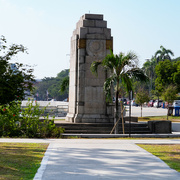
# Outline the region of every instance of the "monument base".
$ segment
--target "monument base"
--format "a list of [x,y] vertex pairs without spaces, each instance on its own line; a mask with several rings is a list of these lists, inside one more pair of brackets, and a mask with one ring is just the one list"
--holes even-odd
[[[114,106],[116,105],[112,104],[112,103],[107,105],[107,114],[103,115],[105,114],[83,114],[77,113],[79,114],[73,113],[68,113],[66,117],[66,121],[73,123],[114,123],[114,118],[113,116],[115,108]],[[125,117],[126,113],[126,111],[123,112],[123,117]],[[119,107],[119,116],[121,113],[121,111]]]
[[92,114],[72,114],[68,113],[66,117],[66,121],[76,123],[113,123],[113,118],[111,115],[111,117],[107,115],[106,117],[106,115]]

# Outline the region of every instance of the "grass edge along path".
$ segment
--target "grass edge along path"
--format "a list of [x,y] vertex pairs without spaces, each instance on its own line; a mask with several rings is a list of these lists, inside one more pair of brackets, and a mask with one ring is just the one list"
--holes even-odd
[[[156,120],[160,121],[161,120],[167,120],[167,116],[149,116],[145,117],[138,117],[138,121],[144,121],[144,122]],[[180,122],[180,116],[168,116],[168,120],[169,120],[173,122]]]
[[49,144],[41,143],[0,143],[0,180],[29,180],[33,179],[37,171],[41,164],[42,159],[47,148]]
[[180,145],[178,144],[170,144],[166,145],[158,144],[159,145],[153,144],[136,144],[139,146],[152,154],[156,156],[162,160],[171,168],[179,172],[180,172]]

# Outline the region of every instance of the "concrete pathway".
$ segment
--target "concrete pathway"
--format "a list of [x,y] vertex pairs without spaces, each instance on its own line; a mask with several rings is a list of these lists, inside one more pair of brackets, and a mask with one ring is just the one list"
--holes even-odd
[[165,163],[158,158],[147,152],[138,146],[137,147],[136,143],[160,144],[180,144],[180,139],[176,139],[146,140],[129,140],[107,139],[39,139],[0,139],[0,142],[21,142],[50,143],[48,148],[42,161],[41,166],[38,171],[34,179],[35,180],[94,180],[99,179],[106,180],[104,179],[113,180],[171,180],[175,180],[180,179],[180,174],[174,170],[170,169]]

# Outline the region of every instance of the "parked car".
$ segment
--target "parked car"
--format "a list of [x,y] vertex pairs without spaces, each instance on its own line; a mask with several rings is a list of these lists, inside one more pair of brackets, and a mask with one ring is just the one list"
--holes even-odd
[[138,106],[138,104],[136,104],[135,100],[132,100],[131,102],[131,106]]
[[161,105],[163,101],[161,100],[160,99],[158,104],[158,100],[156,100],[153,104],[154,107],[161,107]]
[[174,100],[173,104],[173,108],[174,107],[180,106],[180,100]]
[[156,100],[150,100],[148,103],[148,107],[153,107],[153,105],[155,101]]

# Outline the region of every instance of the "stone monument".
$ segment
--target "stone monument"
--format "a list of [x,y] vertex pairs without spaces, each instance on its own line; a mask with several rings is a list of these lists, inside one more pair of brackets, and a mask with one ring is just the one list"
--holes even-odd
[[100,68],[98,70],[98,75],[97,77],[92,74],[90,67],[93,61],[101,60],[104,59],[107,54],[110,53],[110,49],[113,49],[113,39],[111,35],[111,29],[107,28],[107,21],[103,21],[103,15],[95,14],[84,14],[76,24],[76,28],[73,32],[71,39],[70,67],[70,72],[69,95],[69,110],[65,120],[76,123],[90,123],[113,122],[113,107],[107,104],[105,100],[105,96],[103,90],[103,86],[104,82],[108,75],[107,72]]

